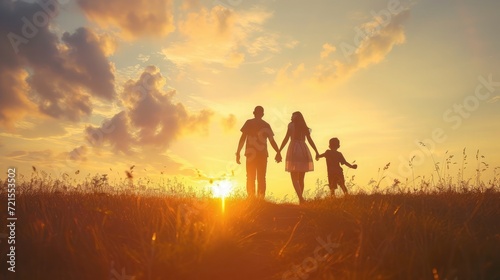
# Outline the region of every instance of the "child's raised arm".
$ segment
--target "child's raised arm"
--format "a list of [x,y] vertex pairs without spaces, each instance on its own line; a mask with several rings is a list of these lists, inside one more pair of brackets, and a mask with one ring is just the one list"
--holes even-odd
[[355,169],[357,169],[357,164],[351,164],[347,162],[343,163],[350,168]]
[[346,161],[345,156],[344,158],[343,154],[341,154],[341,163],[344,165],[348,166],[348,167],[353,169],[357,169],[357,164],[350,164],[350,163]]

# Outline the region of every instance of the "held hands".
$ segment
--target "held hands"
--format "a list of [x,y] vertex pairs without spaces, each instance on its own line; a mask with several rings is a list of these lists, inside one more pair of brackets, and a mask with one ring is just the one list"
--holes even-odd
[[282,161],[282,157],[280,153],[278,152],[275,157],[275,161],[278,163],[280,163]]
[[320,157],[319,153],[317,152],[316,151],[316,156],[315,157],[316,161],[319,161]]
[[[280,153],[277,153],[275,157],[275,161],[278,163],[280,163],[282,161],[282,157]],[[237,164],[241,164],[240,158],[240,154],[238,153],[236,153],[236,162]]]

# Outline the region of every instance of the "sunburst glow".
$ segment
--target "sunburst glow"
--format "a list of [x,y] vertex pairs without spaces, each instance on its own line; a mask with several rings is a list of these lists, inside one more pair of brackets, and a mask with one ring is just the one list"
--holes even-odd
[[215,182],[212,186],[212,193],[214,197],[223,198],[224,198],[228,197],[231,193],[233,189],[233,184],[231,181],[227,180],[223,180],[221,181]]
[[212,186],[212,194],[214,197],[221,198],[221,209],[224,214],[225,211],[225,198],[229,196],[233,190],[233,186],[234,187],[232,182],[226,179],[221,181],[215,182]]

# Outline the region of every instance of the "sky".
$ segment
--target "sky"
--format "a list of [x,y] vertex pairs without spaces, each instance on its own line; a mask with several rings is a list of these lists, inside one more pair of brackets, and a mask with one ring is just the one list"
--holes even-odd
[[[245,167],[235,163],[235,154],[243,123],[252,117],[253,108],[258,104],[265,108],[264,118],[271,126],[280,145],[293,112],[302,111],[320,153],[326,151],[330,137],[339,137],[346,161],[358,163],[357,171],[344,168],[345,176],[356,184],[353,188],[370,191],[380,179],[382,186],[391,185],[395,178],[409,186],[424,179],[436,183],[439,176],[457,181],[463,164],[465,180],[476,180],[478,166],[485,183],[500,174],[500,52],[500,37],[498,33],[500,2],[493,0],[468,1],[392,0],[329,1],[171,0],[76,0],[12,1],[0,0],[0,170],[15,167],[20,177],[30,178],[33,166],[56,179],[68,174],[78,181],[97,174],[107,174],[116,181],[124,177],[132,165],[137,186],[149,180],[148,187],[168,178],[176,178],[196,188],[205,188],[210,184],[206,178],[226,178],[241,190],[245,185]],[[274,163],[274,153],[270,147],[267,176],[269,195],[278,198],[295,196],[292,185],[283,163]],[[306,191],[314,191],[318,180],[326,181],[326,162],[315,162],[315,171],[306,174]]]

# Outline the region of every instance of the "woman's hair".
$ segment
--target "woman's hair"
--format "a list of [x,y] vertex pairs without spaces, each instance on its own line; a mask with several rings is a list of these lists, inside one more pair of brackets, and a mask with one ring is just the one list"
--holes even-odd
[[292,114],[295,115],[295,118],[293,118],[293,122],[295,126],[296,132],[300,135],[306,135],[310,133],[310,129],[309,129],[301,112],[297,111]]

